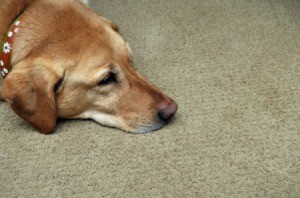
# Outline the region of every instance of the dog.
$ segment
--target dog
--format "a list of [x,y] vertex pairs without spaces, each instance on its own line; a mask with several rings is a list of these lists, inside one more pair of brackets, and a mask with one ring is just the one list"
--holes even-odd
[[[3,0],[0,6],[0,37],[2,41],[10,35],[14,36],[13,43],[3,42],[2,53],[11,51],[10,64],[11,69],[5,69],[4,61],[1,60],[3,79],[1,96],[19,116],[31,125],[42,134],[48,134],[54,132],[56,123],[58,118],[73,119],[91,119],[105,126],[118,128],[126,132],[139,133],[149,132],[163,127],[177,111],[178,105],[158,88],[147,80],[136,71],[132,65],[131,51],[127,42],[120,36],[117,25],[111,21],[97,14],[82,2],[75,0]],[[7,33],[12,24],[15,29]]]

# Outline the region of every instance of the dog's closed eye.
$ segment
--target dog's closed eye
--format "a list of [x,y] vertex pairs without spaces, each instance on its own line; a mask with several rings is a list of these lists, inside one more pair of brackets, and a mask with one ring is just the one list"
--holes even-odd
[[55,84],[54,88],[54,92],[55,94],[59,92],[62,88],[63,79],[61,79]]
[[103,86],[114,83],[117,83],[117,79],[116,74],[112,72],[108,72],[101,80],[98,84],[99,86]]

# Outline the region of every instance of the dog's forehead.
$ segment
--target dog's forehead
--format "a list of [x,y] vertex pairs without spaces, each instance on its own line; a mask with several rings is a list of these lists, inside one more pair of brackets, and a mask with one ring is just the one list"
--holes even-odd
[[110,63],[113,64],[118,64],[122,65],[123,61],[128,62],[129,59],[130,61],[131,52],[128,43],[122,38],[120,34],[109,27],[101,27],[103,31],[100,31],[94,35],[93,39],[89,39],[88,43],[83,47],[86,48],[82,50],[83,53],[87,53],[87,56],[85,56],[86,61],[90,62],[93,65],[102,65]]

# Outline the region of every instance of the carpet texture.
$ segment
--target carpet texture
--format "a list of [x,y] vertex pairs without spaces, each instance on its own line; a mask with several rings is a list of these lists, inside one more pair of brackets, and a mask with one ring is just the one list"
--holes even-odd
[[55,133],[47,136],[39,134],[13,113],[6,103],[0,102],[0,197],[246,197],[300,197],[300,0],[230,0],[224,1],[212,0],[176,0],[170,1],[150,0],[93,0],[90,5],[94,10],[117,23],[120,27],[123,37],[130,43],[134,56],[135,67],[151,81],[161,88],[179,104],[179,110],[171,124],[158,131],[142,135],[129,134],[116,129],[103,127],[91,121],[60,121]]

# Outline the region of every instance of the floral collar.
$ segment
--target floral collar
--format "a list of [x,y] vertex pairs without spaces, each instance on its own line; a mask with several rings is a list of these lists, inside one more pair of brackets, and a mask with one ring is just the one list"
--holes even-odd
[[11,70],[12,68],[11,64],[12,50],[12,46],[14,41],[14,37],[19,31],[19,26],[21,22],[20,20],[21,14],[14,22],[9,29],[7,33],[4,37],[3,41],[1,45],[0,58],[0,69],[2,77],[5,78]]

